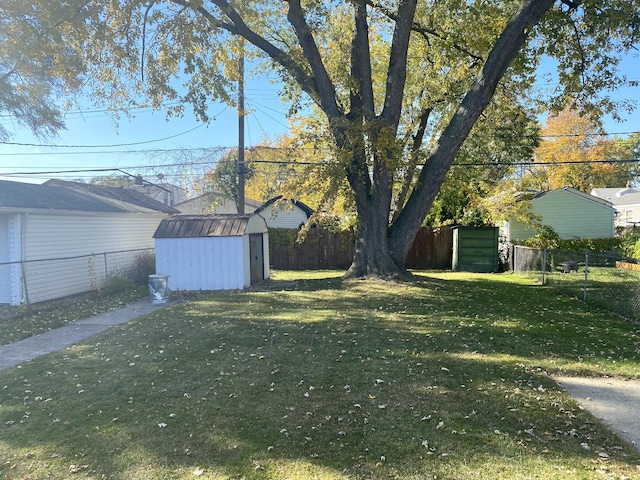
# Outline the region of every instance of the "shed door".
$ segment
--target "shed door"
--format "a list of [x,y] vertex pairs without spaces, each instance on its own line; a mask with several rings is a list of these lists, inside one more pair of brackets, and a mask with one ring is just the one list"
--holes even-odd
[[251,283],[252,285],[260,281],[264,280],[264,262],[263,239],[263,234],[249,234],[250,254],[250,261]]

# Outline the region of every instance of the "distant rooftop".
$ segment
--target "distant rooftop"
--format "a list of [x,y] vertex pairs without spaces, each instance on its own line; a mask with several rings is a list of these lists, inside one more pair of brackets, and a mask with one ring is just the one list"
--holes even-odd
[[23,211],[39,210],[44,211],[68,211],[114,213],[176,213],[176,210],[152,199],[144,194],[118,187],[109,187],[57,180],[51,180],[41,185],[0,180],[0,210]]

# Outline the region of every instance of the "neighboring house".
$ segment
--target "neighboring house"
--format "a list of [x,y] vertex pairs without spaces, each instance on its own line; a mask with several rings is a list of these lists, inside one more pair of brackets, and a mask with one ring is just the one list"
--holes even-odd
[[[106,266],[100,255],[93,259],[89,256],[111,252],[153,248],[154,242],[152,236],[162,219],[177,211],[158,202],[141,193],[119,187],[107,187],[55,180],[42,185],[0,181],[0,303],[15,305],[38,302],[89,291],[92,283],[106,276],[105,267],[113,271],[114,265]],[[130,267],[134,259],[124,253],[115,265],[119,268]]]
[[611,202],[616,212],[615,225],[620,227],[633,226],[640,224],[640,188],[628,187],[622,188],[596,188],[591,191],[591,195]]
[[150,183],[146,181],[141,181],[142,185],[137,184],[127,188],[129,188],[144,194],[167,206],[174,206],[187,200],[187,192],[184,188],[168,183]]
[[[252,199],[245,199],[245,214],[257,213],[264,218],[269,228],[290,228],[297,229],[308,220],[314,211],[303,203],[295,200],[284,199],[278,196],[262,204]],[[174,206],[183,214],[193,215],[212,214],[238,214],[235,202],[231,200],[219,200],[214,193],[208,193],[183,202]]]
[[280,196],[272,199],[266,202],[254,211],[264,218],[269,228],[286,228],[297,229],[309,219],[313,213],[313,210],[302,202],[291,199],[284,199]]
[[53,186],[66,188],[80,191],[106,199],[122,202],[140,207],[172,214],[178,212],[176,209],[165,203],[154,199],[145,192],[141,190],[120,186],[110,186],[52,179],[42,184],[42,186]]
[[[207,193],[174,205],[174,206],[180,213],[189,215],[216,214],[237,214],[237,207],[234,200],[222,200],[219,196],[214,193]],[[252,213],[262,204],[257,201],[249,199],[245,199],[245,214]]]
[[[530,199],[533,214],[540,217],[542,224],[551,227],[559,235],[560,239],[605,238],[614,236],[614,221],[615,211],[609,201],[601,199],[572,188],[566,187],[536,194]],[[507,242],[520,241],[533,237],[537,233],[534,227],[523,223],[516,219],[510,219],[504,228],[502,233]]]

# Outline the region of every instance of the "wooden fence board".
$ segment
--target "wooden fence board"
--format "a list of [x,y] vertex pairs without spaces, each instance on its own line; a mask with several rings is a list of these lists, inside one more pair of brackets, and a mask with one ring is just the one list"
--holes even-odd
[[[273,229],[269,230],[270,244],[270,263],[272,268],[283,270],[322,269],[347,269],[352,263],[354,252],[354,239],[353,234],[346,232],[336,233],[317,228],[310,229],[305,240],[302,244],[294,243],[295,231],[288,229]],[[418,232],[411,248],[407,255],[405,264],[407,268],[416,269],[451,269],[453,236],[451,227],[441,227],[433,229],[429,227],[422,227]]]

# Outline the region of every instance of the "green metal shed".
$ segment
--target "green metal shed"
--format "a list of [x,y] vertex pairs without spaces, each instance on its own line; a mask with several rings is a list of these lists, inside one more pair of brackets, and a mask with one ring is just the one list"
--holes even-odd
[[453,249],[452,270],[457,271],[486,272],[494,272],[498,271],[499,260],[498,253],[498,227],[453,227]]

